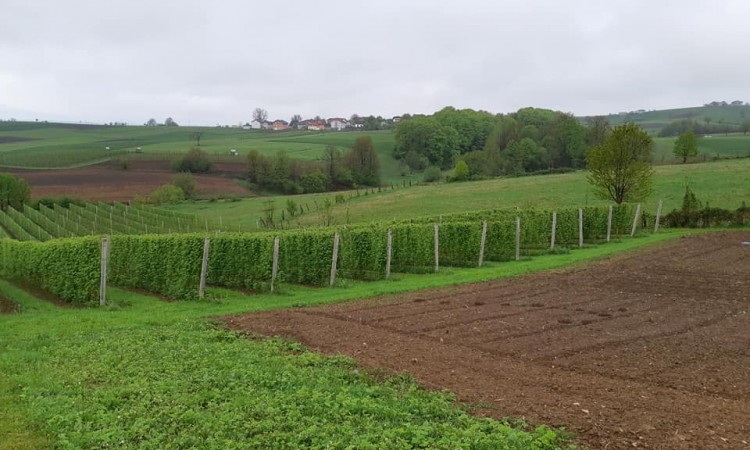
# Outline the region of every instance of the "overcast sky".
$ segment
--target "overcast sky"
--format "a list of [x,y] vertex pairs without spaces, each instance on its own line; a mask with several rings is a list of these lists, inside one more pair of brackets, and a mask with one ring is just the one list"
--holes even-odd
[[507,113],[526,106],[544,107],[582,115],[702,105],[713,100],[750,100],[750,2],[745,0],[509,1],[474,0],[282,1],[163,1],[0,0],[0,118],[5,119],[143,123],[152,117],[161,122],[169,115],[180,124],[233,124],[250,120],[254,107],[267,109],[271,118],[363,115],[391,116],[406,113],[431,113],[447,105]]

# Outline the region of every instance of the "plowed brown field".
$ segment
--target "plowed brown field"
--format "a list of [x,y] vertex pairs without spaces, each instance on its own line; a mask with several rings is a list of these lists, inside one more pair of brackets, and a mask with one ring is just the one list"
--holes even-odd
[[[137,196],[146,196],[158,187],[169,182],[175,174],[170,171],[170,162],[166,161],[133,161],[130,170],[121,170],[113,168],[110,163],[73,169],[3,169],[25,179],[30,185],[33,198],[71,196],[93,201],[122,201],[131,200]],[[194,175],[197,194],[205,196],[232,195],[249,195],[249,191],[238,183],[234,177],[243,175],[245,164],[228,164],[220,163],[215,165],[212,174]]]
[[562,426],[576,433],[580,444],[597,449],[750,449],[750,249],[740,244],[750,240],[748,231],[700,235],[571,270],[319,307],[292,309],[228,317],[224,321],[233,329],[293,338],[325,353],[350,355],[366,366],[409,372],[428,388],[453,390],[461,400],[484,406],[478,413],[496,417],[523,417],[535,423]]

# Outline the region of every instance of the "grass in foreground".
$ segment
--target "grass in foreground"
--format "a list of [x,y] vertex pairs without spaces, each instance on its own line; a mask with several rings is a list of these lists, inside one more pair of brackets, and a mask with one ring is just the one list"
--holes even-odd
[[251,340],[209,324],[207,317],[240,312],[341,301],[377,295],[474,282],[565,266],[669,240],[686,232],[669,232],[515,263],[495,264],[479,269],[447,269],[438,275],[399,275],[398,281],[348,282],[341,288],[317,289],[287,286],[282,294],[251,296],[220,289],[211,290],[212,302],[167,302],[117,289],[110,289],[111,305],[105,309],[63,310],[37,299],[7,282],[0,282],[0,292],[21,304],[24,313],[0,318],[0,449],[75,448],[407,448],[470,448],[551,449],[565,445],[559,432],[543,427],[530,431],[472,416],[448,394],[424,391],[409,377],[397,376],[381,380],[359,371],[351,360],[341,357],[325,357],[283,340]]

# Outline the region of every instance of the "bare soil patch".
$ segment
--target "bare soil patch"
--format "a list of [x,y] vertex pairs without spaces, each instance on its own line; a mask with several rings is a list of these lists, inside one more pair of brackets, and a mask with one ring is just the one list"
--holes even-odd
[[14,136],[0,136],[0,144],[3,144],[20,142],[31,141],[35,139],[31,138]]
[[740,244],[750,239],[748,231],[696,236],[567,271],[537,274],[511,279],[333,305],[232,316],[224,319],[231,329],[289,337],[328,354],[347,354],[366,366],[411,373],[428,388],[453,390],[462,401],[483,405],[478,413],[498,418],[514,416],[575,431],[581,444],[597,449],[750,449],[750,250]]
[[0,314],[11,314],[20,312],[20,308],[18,304],[0,295]]
[[[24,178],[30,184],[33,198],[48,197],[72,196],[94,201],[124,201],[131,200],[138,196],[146,196],[158,187],[169,182],[174,175],[170,170],[169,161],[133,161],[130,170],[114,169],[110,163],[73,169],[53,169],[41,170],[11,169],[5,170]],[[235,195],[248,195],[249,191],[235,180],[234,176],[241,173],[239,167],[232,166],[225,171],[218,165],[211,174],[194,175],[197,195],[202,196]]]

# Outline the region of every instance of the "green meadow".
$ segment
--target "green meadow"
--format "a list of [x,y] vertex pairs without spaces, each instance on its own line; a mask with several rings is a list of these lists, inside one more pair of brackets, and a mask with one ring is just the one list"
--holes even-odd
[[[400,184],[385,188],[380,192],[376,189],[310,195],[258,197],[229,202],[192,202],[166,207],[173,210],[214,218],[220,215],[225,222],[238,225],[242,230],[255,229],[257,218],[262,217],[270,202],[275,207],[277,219],[289,200],[310,209],[296,220],[300,225],[320,225],[325,219],[323,206],[327,200],[333,203],[333,217],[336,224],[357,223],[396,219],[406,219],[417,216],[510,207],[536,208],[573,207],[591,205],[607,205],[606,201],[595,198],[586,179],[586,171],[572,173],[496,179],[480,181],[406,186]],[[744,201],[750,203],[750,159],[736,159],[693,164],[655,166],[654,193],[644,204],[645,210],[654,213],[659,200],[664,200],[664,212],[680,207],[687,182],[702,201],[716,207],[735,209]],[[342,203],[335,203],[335,195],[342,195],[346,201]]]

